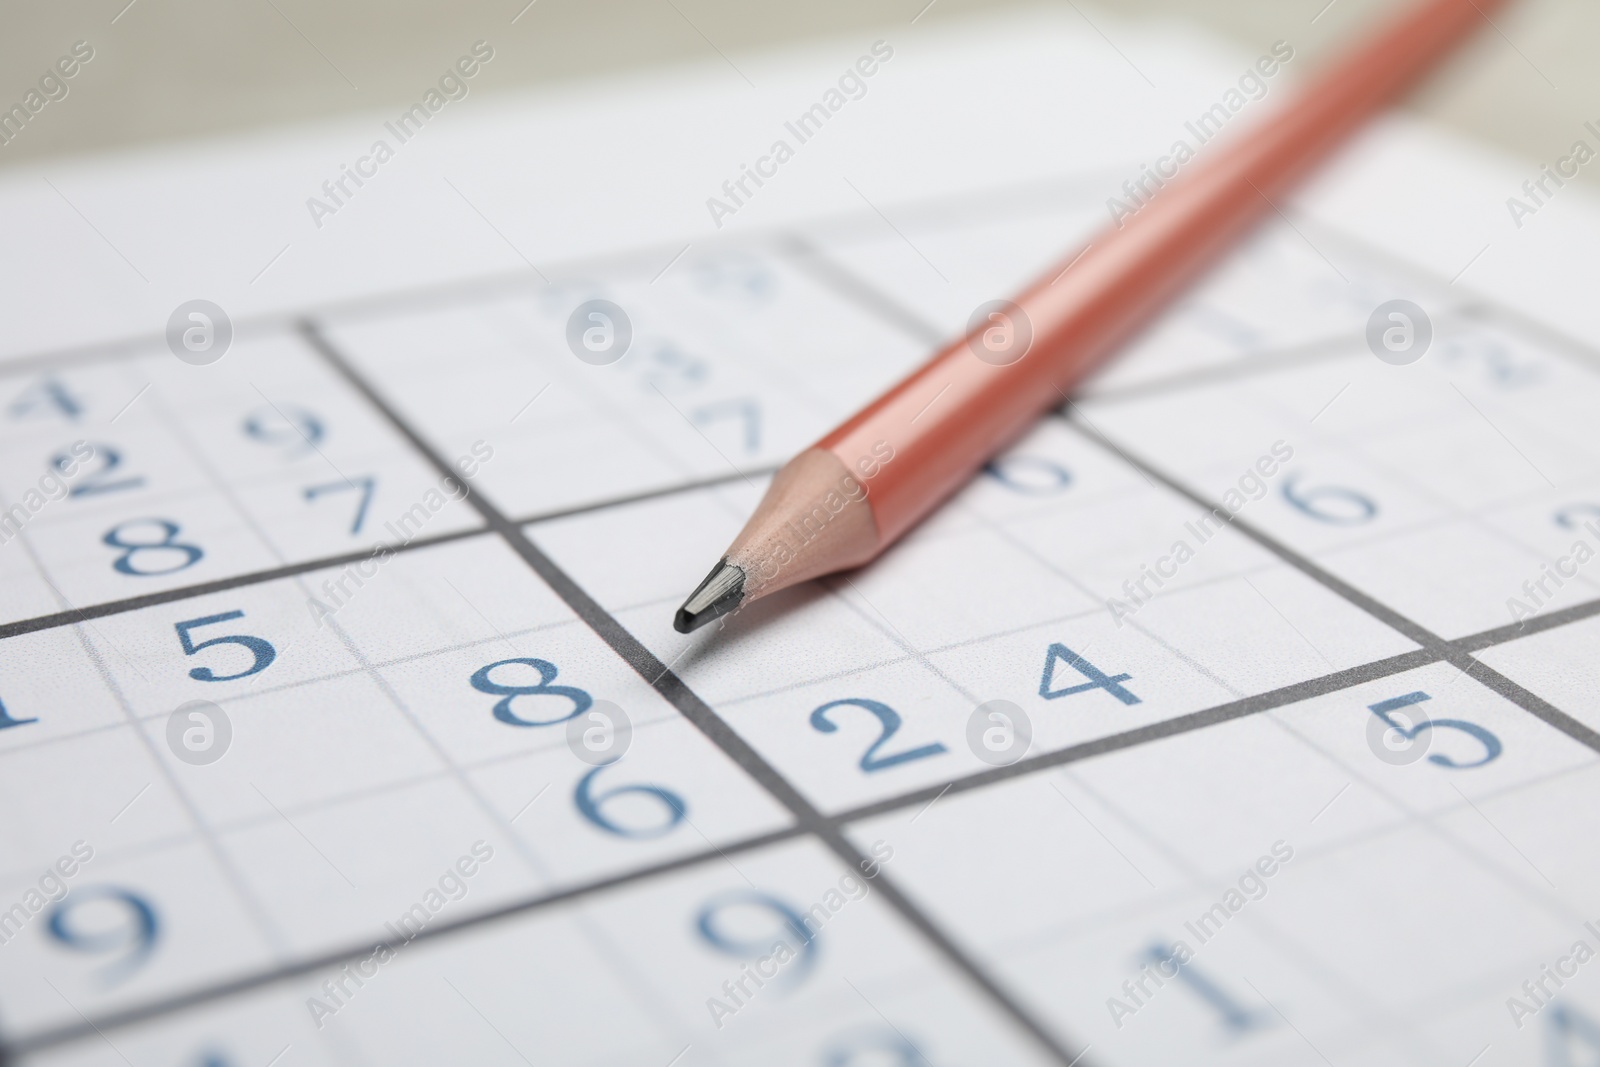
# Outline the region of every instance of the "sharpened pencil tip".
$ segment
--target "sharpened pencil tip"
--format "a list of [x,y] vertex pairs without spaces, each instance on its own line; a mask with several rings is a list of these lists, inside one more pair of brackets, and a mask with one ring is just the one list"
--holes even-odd
[[711,621],[736,609],[744,598],[745,573],[740,567],[730,564],[725,557],[717,564],[677,611],[674,620],[674,627],[678,632],[687,634]]

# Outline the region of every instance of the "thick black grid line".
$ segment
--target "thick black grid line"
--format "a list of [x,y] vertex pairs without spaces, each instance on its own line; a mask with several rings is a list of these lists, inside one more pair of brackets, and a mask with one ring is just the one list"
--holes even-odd
[[[1472,656],[1471,652],[1438,635],[1322,568],[1318,564],[1233,515],[1226,520],[1234,529],[1303,574],[1468,675],[1527,712],[1596,752],[1600,752],[1599,733]],[[1227,517],[1227,511],[1179,481],[1113,443],[1085,423],[1069,415],[1061,417],[1067,425],[1178,494],[1209,511]]]
[[[358,551],[304,561],[129,598],[103,602],[69,610],[0,624],[0,640],[12,637],[245,586],[249,586],[358,562],[373,557],[379,549],[367,548]],[[753,477],[762,477],[775,473],[776,467],[760,467],[646,490],[602,501],[581,504],[510,520],[518,525],[550,521],[694,490],[719,486]],[[394,554],[489,534],[487,526],[479,526],[386,546]]]
[[[826,254],[803,235],[785,230],[751,236],[745,243],[783,255],[794,266],[862,310],[880,318],[920,344],[937,344],[947,339],[944,331]],[[1334,337],[1254,351],[1225,362],[1085,395],[1084,400],[1121,400],[1241,378],[1341,358],[1356,341],[1346,337]],[[124,598],[0,624],[1,639],[179,600],[356,562],[372,553],[370,549],[313,559],[136,597]],[[776,467],[760,467],[525,516],[513,521],[524,524],[551,520],[775,472]],[[132,339],[0,363],[0,375],[11,375],[58,364],[121,359],[150,354],[154,341]],[[482,298],[486,290],[516,292],[524,280],[516,274],[517,286],[501,276],[475,279],[450,288],[464,293],[452,299]],[[402,302],[412,307],[419,294],[408,291],[351,303],[350,312]],[[397,552],[488,532],[480,528],[389,546]],[[1543,334],[1559,346],[1575,349],[1593,367],[1600,368],[1600,357],[1573,340],[1543,327]],[[251,321],[258,334],[273,334],[286,325],[282,318],[270,317]],[[641,252],[601,258],[603,265],[638,262]],[[1401,263],[1401,268],[1417,274],[1415,266]],[[1534,332],[1532,324],[1518,322]]]
[[[875,864],[849,840],[838,825],[822,817],[821,813],[675,674],[544,553],[513,523],[477,493],[467,497],[485,521],[610,648],[700,731],[789,811],[799,827],[821,840],[849,869],[866,871]],[[880,870],[873,885],[889,905],[987,996],[1064,1066],[1081,1059],[1002,990],[996,982],[929,919]],[[300,327],[308,343],[411,443],[418,453],[444,475],[456,476],[454,468],[390,406],[386,399],[350,365],[309,320]]]
[[[1600,615],[1600,599],[1453,640],[1442,638],[1326,571],[1302,555],[1236,518],[1230,524],[1281,560],[1419,644],[1419,649],[1145,726],[828,815],[821,814],[654,656],[525,537],[520,525],[727,482],[731,475],[519,520],[503,517],[474,493],[469,498],[487,522],[484,527],[412,542],[411,547],[497,533],[633,668],[797,817],[794,826],[709,850],[571,886],[433,928],[422,936],[433,937],[536,911],[715,860],[805,836],[815,836],[849,864],[866,859],[843,835],[849,823],[925,804],[947,792],[963,792],[1257,714],[1441,661],[1450,663],[1526,711],[1592,749],[1600,750],[1600,735],[1473,657],[1471,653]],[[91,1022],[71,1024],[0,1045],[0,1067],[16,1056],[95,1036],[98,1030],[122,1027],[246,992],[368,954],[372,946],[365,944],[106,1015]],[[363,559],[366,551],[56,615],[0,626],[0,639],[17,627],[39,629]],[[1065,1063],[1069,1052],[1017,1010],[994,983],[881,874],[875,882],[889,903]],[[306,339],[442,473],[456,474],[353,370],[309,322],[299,327]],[[1064,413],[1068,425],[1181,496],[1209,510],[1218,505]],[[841,269],[812,271],[837,286],[859,282]],[[1240,370],[1245,373],[1282,367],[1280,361],[1264,359]],[[888,318],[903,328],[917,316],[906,311]],[[1565,347],[1583,348],[1569,338],[1559,338]],[[805,246],[803,256],[821,256]]]
[[[1600,614],[1599,599],[1528,621],[1524,627],[1509,626],[1474,634],[1300,682],[1152,724],[1092,740],[829,815],[818,815],[818,820],[843,833],[852,823],[923,805],[943,795],[962,793],[1255,715],[1451,659],[1450,650],[1463,654],[1477,651]],[[423,936],[431,938],[538,911],[733,855],[804,836],[814,829],[797,824],[786,829],[730,843],[705,851],[560,889],[426,930]],[[105,1031],[142,1022],[244,993],[368,955],[372,945],[364,942],[275,969],[182,993],[96,1018],[94,1025]],[[28,1053],[95,1036],[94,1028],[86,1024],[73,1024],[33,1034],[0,1049],[0,1067],[6,1054]]]

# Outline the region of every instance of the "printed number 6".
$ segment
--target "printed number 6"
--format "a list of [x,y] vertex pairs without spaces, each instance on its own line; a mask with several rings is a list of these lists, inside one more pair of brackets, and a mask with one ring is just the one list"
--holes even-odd
[[1354,490],[1336,486],[1313,487],[1301,492],[1297,492],[1298,473],[1287,477],[1281,487],[1281,494],[1288,503],[1308,516],[1324,523],[1344,526],[1359,525],[1370,521],[1377,515],[1378,505],[1370,498]]

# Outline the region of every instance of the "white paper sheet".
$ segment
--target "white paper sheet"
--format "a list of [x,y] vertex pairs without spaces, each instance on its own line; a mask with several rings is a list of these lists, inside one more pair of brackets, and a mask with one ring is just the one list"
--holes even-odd
[[[1521,166],[1397,119],[1380,125],[1092,383],[876,564],[775,596],[712,631],[677,636],[669,617],[746,516],[774,468],[923,357],[933,342],[1092,235],[1118,187],[1251,61],[1181,33],[1042,16],[898,37],[872,81],[719,231],[703,204],[876,38],[515,103],[480,101],[449,111],[319,230],[302,202],[384,119],[24,173],[6,180],[8,360],[0,370],[0,796],[0,1040],[27,1064],[998,1064],[1585,1063],[1600,1053],[1595,823],[1600,481],[1594,307],[1580,289],[1598,215],[1581,189],[1566,189],[1521,230],[1505,214]],[[161,335],[174,306],[202,296],[225,308],[237,336],[215,362],[182,362]],[[1424,308],[1433,339],[1417,362],[1380,362],[1366,339],[1374,309],[1397,298]],[[624,310],[632,340],[616,363],[583,362],[568,336],[580,305],[601,298]]]

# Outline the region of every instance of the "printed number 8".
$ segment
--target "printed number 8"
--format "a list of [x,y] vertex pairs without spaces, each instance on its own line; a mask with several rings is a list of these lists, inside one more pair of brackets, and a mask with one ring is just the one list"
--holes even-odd
[[[494,718],[509,725],[526,727],[553,725],[575,717],[588,710],[594,702],[591,695],[581,688],[551,684],[558,673],[557,667],[548,661],[535,658],[513,658],[495,662],[482,667],[471,676],[470,685],[480,692],[503,697],[494,706]],[[560,696],[572,702],[572,709],[564,715],[551,719],[538,720],[519,717],[511,707],[518,696]],[[536,685],[505,685],[491,680],[490,674],[494,669],[516,664],[531,667],[540,674],[540,682]]]
[[[126,550],[113,564],[114,570],[132,576],[147,576],[167,574],[185,569],[202,559],[204,554],[200,547],[175,540],[181,529],[178,524],[165,519],[136,519],[121,523],[105,534],[102,540],[108,547]],[[134,560],[142,552],[182,553],[182,561],[170,566],[144,569],[135,566]],[[162,532],[159,540],[126,541],[124,531],[141,525],[159,527]]]

